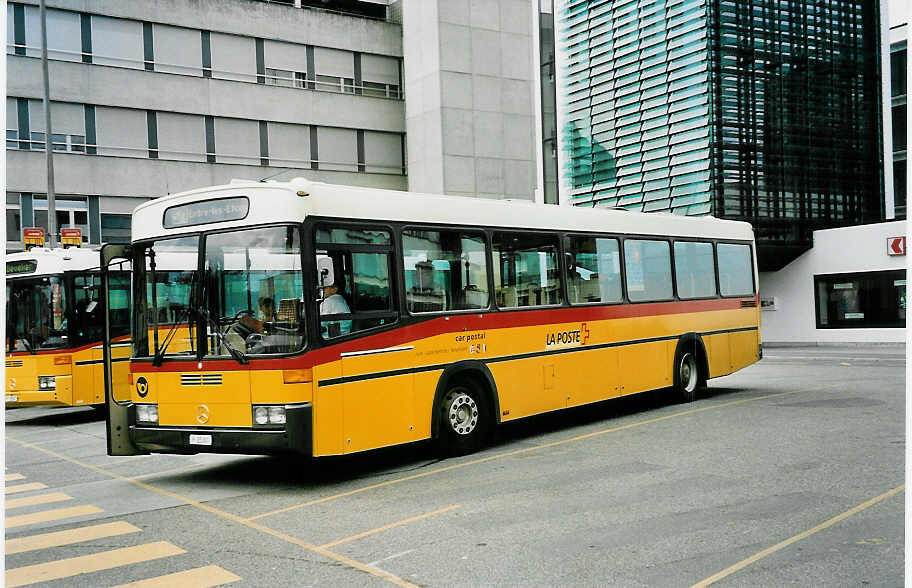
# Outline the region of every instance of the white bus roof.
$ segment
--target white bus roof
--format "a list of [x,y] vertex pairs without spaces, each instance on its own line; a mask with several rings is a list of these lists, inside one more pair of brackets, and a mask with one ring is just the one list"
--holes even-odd
[[[299,222],[310,216],[378,221],[400,221],[418,224],[452,224],[472,227],[485,226],[589,232],[627,233],[650,235],[752,240],[753,232],[750,223],[705,217],[689,217],[665,213],[642,213],[619,210],[533,204],[527,201],[497,200],[456,196],[446,196],[390,190],[327,184],[297,178],[287,182],[259,182],[234,180],[230,184],[205,188],[162,197],[142,204],[133,211],[132,230],[134,241],[199,231],[222,229],[269,223]],[[163,228],[165,210],[179,205],[242,196],[249,198],[249,211],[243,219],[171,228]]]
[[100,255],[98,250],[78,248],[70,248],[66,249],[58,248],[51,249],[35,247],[28,251],[13,253],[6,256],[6,263],[16,262],[31,261],[36,263],[35,270],[26,272],[7,275],[7,279],[27,278],[45,275],[61,274],[67,271],[79,271],[99,269],[100,265]]

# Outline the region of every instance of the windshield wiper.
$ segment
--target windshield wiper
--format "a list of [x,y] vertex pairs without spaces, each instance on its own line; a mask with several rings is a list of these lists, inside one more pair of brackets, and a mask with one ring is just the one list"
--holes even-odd
[[196,312],[205,319],[208,324],[212,327],[212,332],[224,346],[232,357],[241,364],[245,365],[249,363],[247,356],[242,352],[233,347],[228,341],[226,337],[221,333],[219,325],[211,316],[208,310],[201,308]]
[[[161,345],[156,351],[153,357],[153,366],[161,366],[167,348],[173,338],[177,328],[185,319],[189,319],[193,309],[191,305],[188,305],[185,310],[175,323],[172,324]],[[191,332],[191,348],[193,337]],[[157,323],[156,325],[156,333],[157,331]]]
[[249,362],[247,356],[242,352],[237,349],[230,344],[225,336],[221,332],[218,324],[210,315],[209,311],[205,309],[200,309],[198,312],[207,322],[213,329],[213,333],[220,341],[228,351],[231,356],[241,364],[246,364]]

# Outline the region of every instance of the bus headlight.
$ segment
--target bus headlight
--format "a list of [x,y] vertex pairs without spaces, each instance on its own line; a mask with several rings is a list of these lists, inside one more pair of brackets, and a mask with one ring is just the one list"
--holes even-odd
[[285,408],[281,406],[273,406],[268,408],[268,416],[270,424],[285,424],[286,421]]
[[265,425],[282,425],[286,423],[285,406],[257,406],[253,408],[253,420],[256,425],[264,426]]
[[39,388],[43,390],[49,390],[56,389],[56,381],[55,376],[39,376]]
[[158,406],[151,404],[136,404],[136,413],[137,421],[141,423],[154,424],[158,424]]

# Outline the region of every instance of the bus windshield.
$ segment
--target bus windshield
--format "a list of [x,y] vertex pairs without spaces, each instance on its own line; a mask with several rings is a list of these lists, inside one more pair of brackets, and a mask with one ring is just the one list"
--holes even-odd
[[194,302],[199,236],[165,239],[147,244],[139,250],[137,259],[134,263],[136,327],[134,334],[134,354],[140,357],[157,354],[180,355],[195,355],[192,318]]
[[59,276],[48,276],[34,279],[8,280],[7,285],[7,351],[30,351],[65,348],[69,345],[66,314],[66,299],[63,279]]
[[299,229],[290,225],[241,230],[207,235],[205,243],[204,299],[209,320],[206,356],[223,356],[239,352],[246,355],[291,353],[302,349],[304,341],[303,277]]
[[[196,328],[205,334],[202,356],[216,357],[290,353],[303,349],[304,339],[302,259],[299,227],[277,226],[158,240],[140,246],[134,267],[137,292],[144,292],[146,296],[137,296],[134,356],[198,356]],[[198,269],[200,248],[204,248],[202,274]]]

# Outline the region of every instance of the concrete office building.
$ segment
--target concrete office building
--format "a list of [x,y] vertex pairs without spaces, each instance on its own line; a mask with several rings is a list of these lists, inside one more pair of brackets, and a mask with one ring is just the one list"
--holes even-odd
[[[97,0],[48,0],[47,18],[57,216],[58,226],[81,227],[86,242],[121,241],[129,238],[129,212],[144,199],[239,178],[290,178],[301,174],[319,181],[407,189],[401,24],[386,2],[264,2],[249,0],[148,0],[141,2]],[[22,249],[21,227],[47,225],[47,212],[38,1],[14,0],[7,4],[7,250]],[[345,13],[308,6],[333,7]]]
[[[48,33],[58,226],[80,226],[88,243],[128,239],[129,213],[142,199],[240,178],[289,178],[299,175],[320,181],[497,198],[532,199],[541,186],[540,90],[537,84],[538,11],[531,0],[476,2],[465,0],[148,0],[140,3],[99,0],[48,0]],[[8,4],[7,163],[7,249],[21,249],[21,227],[47,225],[38,0],[14,0]]]

